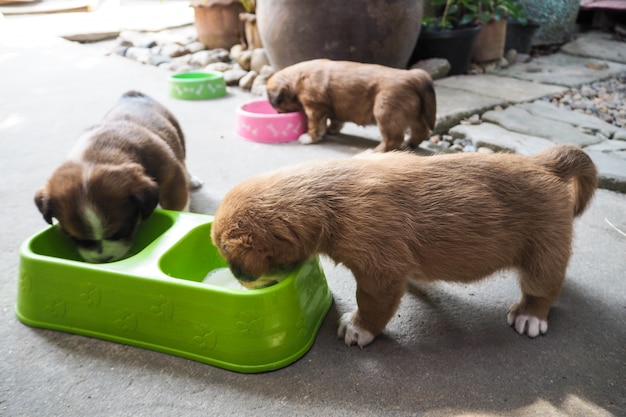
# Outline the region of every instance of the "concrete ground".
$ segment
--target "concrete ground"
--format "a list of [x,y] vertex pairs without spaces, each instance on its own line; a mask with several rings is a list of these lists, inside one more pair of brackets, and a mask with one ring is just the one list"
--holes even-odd
[[[373,140],[345,135],[311,147],[298,144],[266,145],[244,141],[233,136],[234,109],[252,96],[237,89],[230,89],[227,97],[213,101],[191,102],[169,99],[165,72],[115,56],[105,57],[93,49],[10,24],[0,24],[0,196],[3,206],[0,221],[0,263],[4,272],[0,277],[0,416],[24,416],[280,416],[622,416],[626,415],[626,195],[600,189],[589,209],[576,223],[572,257],[563,293],[551,312],[549,334],[534,340],[519,336],[505,323],[508,305],[518,300],[516,275],[506,271],[476,285],[434,285],[408,294],[384,335],[363,350],[347,347],[335,336],[339,314],[354,307],[354,281],[349,271],[326,260],[322,262],[335,300],[310,351],[295,363],[274,372],[244,375],[169,355],[95,339],[25,326],[16,319],[15,312],[20,243],[46,226],[32,201],[34,192],[63,159],[83,128],[99,120],[120,95],[131,88],[143,91],[165,104],[179,119],[187,136],[190,170],[206,182],[193,196],[191,211],[212,214],[227,191],[238,182],[254,174],[301,161],[351,156],[373,146]],[[529,89],[508,88],[512,76],[490,80],[502,97],[464,95],[478,78],[447,79],[438,84],[440,120],[470,116],[480,104],[482,114],[500,102],[518,103],[506,95]],[[524,145],[538,142],[515,139],[516,152],[530,152]],[[348,132],[371,138],[375,133],[354,128]],[[616,181],[625,174],[626,165],[617,163]],[[556,84],[544,81],[533,87],[554,89]],[[622,70],[619,61],[609,61],[609,69]],[[622,159],[623,150],[603,154]]]

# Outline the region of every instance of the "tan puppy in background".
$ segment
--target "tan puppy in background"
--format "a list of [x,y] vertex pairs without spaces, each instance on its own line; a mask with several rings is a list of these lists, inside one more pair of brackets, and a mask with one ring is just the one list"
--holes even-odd
[[473,282],[506,268],[517,268],[522,295],[520,301],[510,308],[507,319],[517,332],[532,337],[546,333],[548,312],[561,290],[570,256],[574,217],[583,213],[597,187],[597,171],[591,159],[578,147],[564,145],[551,148],[534,156],[471,153],[423,157],[409,153],[395,152],[348,159],[310,162],[251,178],[234,187],[226,196],[217,210],[212,230],[213,241],[239,280],[251,282],[266,272],[293,267],[314,254],[326,254],[352,271],[357,283],[357,309],[341,317],[339,333],[347,345],[367,346],[384,329],[398,307],[409,280]]
[[163,209],[182,210],[188,208],[190,187],[195,188],[202,184],[196,180],[190,180],[185,165],[185,145],[182,131],[177,120],[165,107],[139,92],[131,91],[123,95],[118,102],[105,116],[102,122],[87,129],[82,135],[65,163],[61,165],[35,194],[35,203],[46,221],[51,224],[56,217],[61,229],[74,241],[81,256],[89,262],[107,262],[122,258],[130,248],[139,223],[153,212],[159,202]]
[[415,148],[428,137],[436,122],[436,98],[432,80],[429,74],[422,70],[402,70],[379,65],[323,59],[317,59],[300,63],[284,68],[268,79],[267,90],[269,101],[278,112],[304,111],[308,119],[308,131],[299,138],[300,143],[310,144],[320,141],[325,133],[334,134],[339,132],[345,122],[353,122],[359,125],[378,125],[382,138],[381,144],[376,147],[375,151],[383,152],[400,148],[403,144],[405,131],[410,129],[410,136],[405,146]]

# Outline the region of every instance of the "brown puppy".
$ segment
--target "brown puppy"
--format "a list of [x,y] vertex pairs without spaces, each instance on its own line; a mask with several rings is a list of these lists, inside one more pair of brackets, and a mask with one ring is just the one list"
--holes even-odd
[[[181,210],[188,208],[190,180],[185,167],[185,145],[182,131],[176,119],[165,107],[139,92],[131,91],[123,95],[116,105],[106,114],[102,122],[85,130],[66,162],[55,171],[44,186],[36,192],[35,202],[46,221],[52,225],[53,218],[57,219],[62,230],[73,239],[81,256],[89,262],[105,262],[119,259],[124,256],[130,247],[140,221],[148,217],[159,202],[164,209]],[[191,185],[196,188],[201,184],[194,179]]]
[[304,111],[308,118],[308,131],[299,138],[299,142],[307,144],[319,142],[327,131],[331,134],[338,133],[345,122],[353,122],[359,125],[368,125],[377,124],[382,136],[382,142],[374,150],[382,152],[400,148],[403,144],[405,131],[410,128],[410,137],[406,145],[410,147],[417,147],[423,140],[428,138],[430,131],[434,128],[436,119],[436,97],[431,77],[423,70],[401,70],[378,65],[321,59],[297,63],[279,71],[268,80],[267,89],[269,101],[278,112]]
[[597,171],[590,158],[579,148],[564,145],[553,147],[532,157],[509,154],[462,154],[422,157],[407,153],[394,152],[349,159],[306,163],[249,179],[234,187],[226,196],[217,211],[212,232],[212,239],[237,277],[243,281],[252,281],[265,272],[292,267],[314,254],[321,253],[348,267],[356,277],[358,309],[342,317],[338,333],[349,344],[367,345],[382,331],[395,312],[406,289],[408,280],[473,282],[505,268],[516,268],[519,273],[522,298],[509,309],[507,319],[517,332],[534,337],[547,331],[547,315],[562,287],[571,250],[573,219],[584,211],[597,186]]

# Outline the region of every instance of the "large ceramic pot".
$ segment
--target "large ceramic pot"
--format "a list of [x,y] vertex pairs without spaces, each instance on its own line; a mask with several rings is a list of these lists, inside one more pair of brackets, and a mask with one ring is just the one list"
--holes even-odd
[[575,26],[580,6],[580,0],[520,0],[519,2],[522,6],[525,13],[528,19],[535,22],[540,25],[535,33],[532,41],[532,45],[548,45],[561,44],[569,41],[575,30]]
[[272,66],[278,69],[303,61],[318,58],[324,58],[381,64],[392,67],[405,68],[420,32],[422,16],[422,0],[352,0],[348,1],[328,0],[258,0],[256,10],[258,27],[264,47]]
[[416,46],[410,61],[412,63],[425,59],[434,58],[444,58],[449,62],[450,68],[449,75],[465,74],[471,60],[472,48],[476,37],[480,30],[480,26],[469,27],[450,30],[423,30],[420,35]]

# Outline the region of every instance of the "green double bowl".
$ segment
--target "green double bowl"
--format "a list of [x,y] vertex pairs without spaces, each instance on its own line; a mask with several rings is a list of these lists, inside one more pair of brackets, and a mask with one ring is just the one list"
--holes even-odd
[[235,285],[216,285],[203,282],[209,272],[228,266],[210,240],[213,216],[162,210],[157,210],[140,226],[133,246],[125,259],[110,263],[94,264],[83,262],[70,241],[56,226],[49,227],[25,241],[20,248],[20,266],[16,310],[17,318],[27,325],[89,336],[175,355],[234,371],[248,373],[270,371],[289,365],[304,355],[310,348],[333,299],[318,258],[313,257],[296,268],[282,281],[270,287],[255,290],[237,289]]

